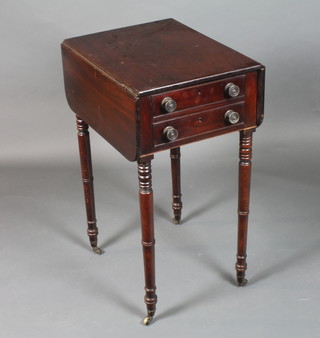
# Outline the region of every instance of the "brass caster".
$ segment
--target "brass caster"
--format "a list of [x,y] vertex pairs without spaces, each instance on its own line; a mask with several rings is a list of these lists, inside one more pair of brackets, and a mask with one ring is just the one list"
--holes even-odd
[[148,315],[144,318],[143,323],[146,326],[150,325],[153,320],[153,318],[155,311],[149,311],[148,309],[147,314]]
[[238,281],[238,286],[241,287],[246,285],[248,281],[248,280],[244,278],[242,281]]
[[153,316],[150,316],[148,315],[144,318],[143,323],[146,327],[147,326],[150,325],[153,319]]
[[173,218],[173,222],[175,225],[180,224],[180,219]]
[[98,247],[94,247],[92,248],[95,253],[99,255],[103,254],[102,253],[102,250]]

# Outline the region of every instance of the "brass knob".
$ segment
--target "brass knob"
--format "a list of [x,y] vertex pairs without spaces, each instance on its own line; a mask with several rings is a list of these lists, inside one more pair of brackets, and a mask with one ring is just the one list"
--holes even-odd
[[236,97],[240,94],[240,90],[239,86],[238,86],[233,83],[228,83],[225,87],[225,91],[228,96],[234,98],[232,97]]
[[240,114],[237,112],[232,110],[228,110],[225,114],[225,120],[228,124],[232,124],[233,125],[239,122],[240,118]]
[[164,130],[163,133],[167,139],[167,140],[172,141],[176,140],[178,136],[178,132],[175,128],[171,126],[167,126]]
[[170,113],[174,112],[175,111],[177,106],[176,101],[169,97],[166,97],[162,100],[161,105],[162,107],[165,112]]

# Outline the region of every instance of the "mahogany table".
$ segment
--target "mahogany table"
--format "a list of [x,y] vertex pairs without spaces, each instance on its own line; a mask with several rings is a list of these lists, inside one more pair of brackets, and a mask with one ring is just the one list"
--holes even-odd
[[152,320],[155,312],[157,299],[155,281],[155,265],[152,179],[151,174],[151,162],[155,152],[170,149],[172,176],[174,224],[180,222],[182,210],[180,176],[180,146],[193,142],[236,131],[240,131],[239,191],[238,214],[238,243],[236,267],[238,285],[245,286],[247,228],[248,224],[251,167],[252,147],[252,134],[263,119],[264,93],[264,78],[265,68],[259,63],[205,36],[173,19],[168,19],[67,39],[62,44],[64,78],[66,95],[69,105],[76,115],[89,238],[93,250],[100,255],[101,251],[97,244],[98,229],[96,223],[92,169],[88,126],[92,127],[129,161],[138,161],[139,192],[141,217],[142,240],[145,274],[145,299],[147,314],[144,322],[147,326]]

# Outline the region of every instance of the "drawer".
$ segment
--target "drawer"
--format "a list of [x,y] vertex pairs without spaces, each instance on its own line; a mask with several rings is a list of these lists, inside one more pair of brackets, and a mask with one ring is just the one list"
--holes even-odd
[[[192,142],[192,139],[197,140],[208,137],[213,136],[215,132],[230,129],[230,131],[238,130],[243,128],[246,122],[245,109],[245,102],[238,102],[238,103],[226,105],[218,108],[214,108],[195,113],[190,114],[160,122],[153,123],[153,130],[154,146],[156,147],[165,144],[185,141],[185,143]],[[233,117],[237,117],[240,119],[233,124],[228,119],[227,113],[237,112]],[[174,133],[177,133],[177,137],[173,140],[169,140],[167,133],[170,128],[167,127],[175,128],[170,130]],[[173,138],[176,134],[172,134]]]
[[[183,110],[200,106],[222,102],[222,104],[228,102],[232,102],[233,99],[238,98],[238,99],[244,97],[245,93],[245,75],[220,80],[205,84],[190,87],[185,89],[181,89],[152,96],[151,101],[153,116],[170,115]],[[173,112],[166,110],[165,102],[169,102],[169,107],[176,106]]]

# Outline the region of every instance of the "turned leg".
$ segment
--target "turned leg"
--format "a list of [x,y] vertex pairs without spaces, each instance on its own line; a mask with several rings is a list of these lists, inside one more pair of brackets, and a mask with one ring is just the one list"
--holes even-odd
[[154,231],[153,206],[152,175],[151,177],[151,161],[154,156],[150,156],[143,158],[138,159],[139,196],[141,219],[142,239],[142,243],[144,263],[145,279],[145,301],[147,309],[147,315],[144,321],[144,325],[149,325],[153,318],[156,308],[157,299],[155,281],[155,255],[154,244],[155,246]]
[[98,229],[96,225],[95,205],[94,196],[93,180],[91,159],[90,140],[88,126],[78,115],[77,120],[78,138],[80,158],[81,167],[83,184],[88,227],[87,234],[88,234],[91,246],[94,252],[101,255],[101,249],[97,246],[98,234]]
[[174,215],[173,220],[174,224],[179,224],[181,219],[181,211],[182,207],[181,194],[181,179],[180,158],[181,156],[180,151],[180,147],[170,149],[171,166],[172,182],[173,201],[172,206]]
[[245,275],[247,267],[246,259],[247,236],[249,209],[250,191],[251,169],[252,147],[252,134],[254,130],[248,130],[240,131],[239,168],[239,184],[238,207],[238,241],[237,258],[236,267],[238,286],[244,286],[247,282]]

